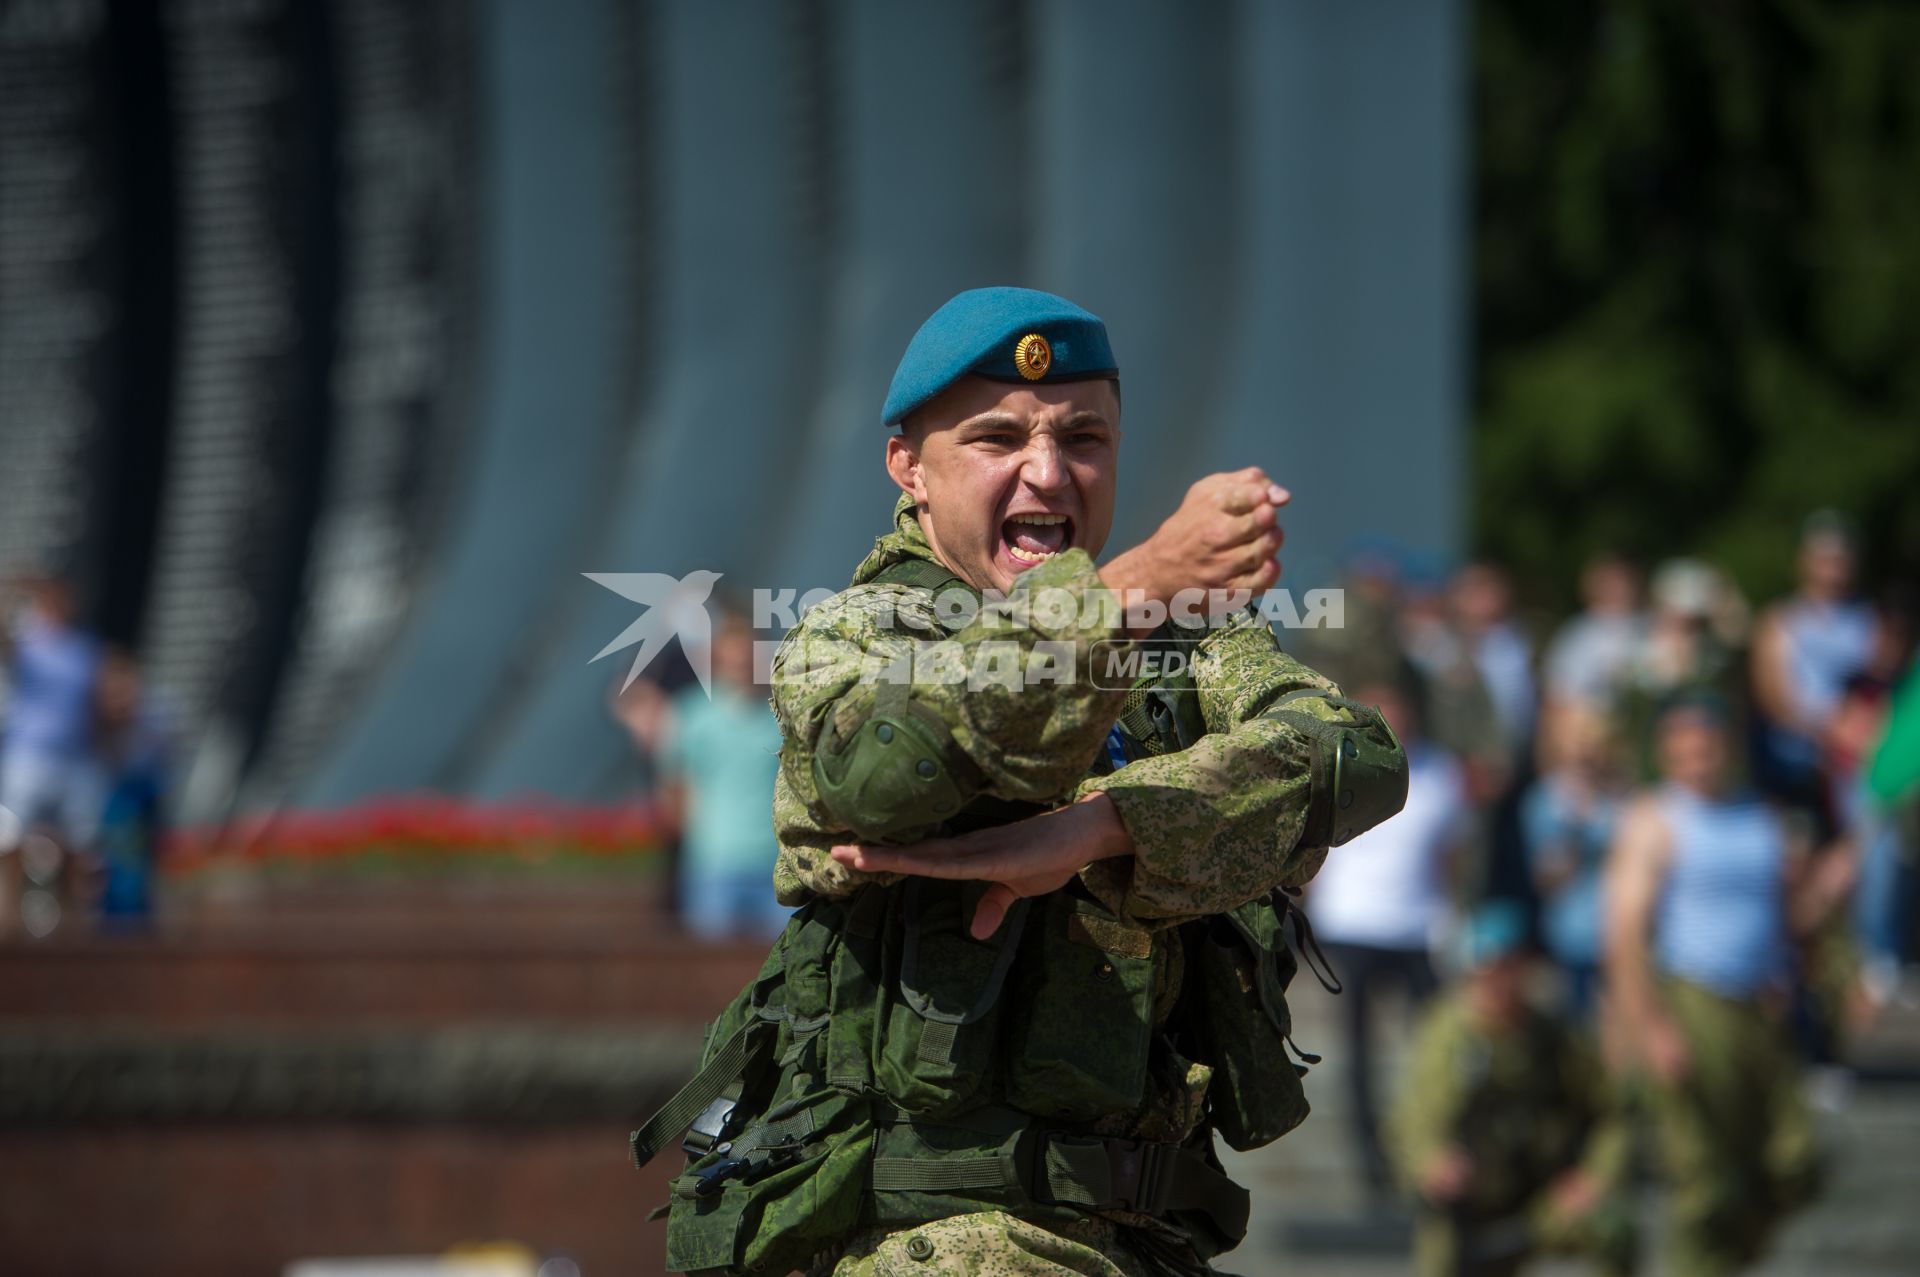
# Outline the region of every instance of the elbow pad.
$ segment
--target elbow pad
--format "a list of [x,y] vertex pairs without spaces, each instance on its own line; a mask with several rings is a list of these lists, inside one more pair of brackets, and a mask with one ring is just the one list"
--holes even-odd
[[[1377,708],[1314,690],[1291,693],[1262,715],[1295,728],[1307,740],[1311,767],[1310,809],[1298,845],[1309,848],[1338,846],[1400,812],[1408,793],[1407,759],[1398,738]],[[1338,712],[1335,720],[1324,719],[1302,708],[1287,708],[1305,698],[1319,698]]]
[[852,731],[837,739],[828,731],[813,759],[812,776],[821,801],[835,818],[863,839],[882,841],[930,829],[958,813],[975,789],[954,773],[954,759],[958,749],[945,723],[933,712],[911,701],[904,685],[884,686],[872,712]]

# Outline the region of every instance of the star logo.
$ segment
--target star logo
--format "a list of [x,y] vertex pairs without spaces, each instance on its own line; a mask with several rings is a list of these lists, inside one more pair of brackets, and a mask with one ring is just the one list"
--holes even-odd
[[1029,381],[1037,381],[1045,376],[1053,363],[1053,351],[1044,337],[1037,333],[1029,333],[1017,342],[1014,352],[1015,366],[1021,377]]
[[626,599],[644,605],[647,610],[596,654],[589,664],[632,645],[639,645],[621,690],[627,690],[676,634],[703,690],[711,697],[711,622],[705,603],[722,574],[698,569],[679,579],[663,573],[585,573],[581,575]]

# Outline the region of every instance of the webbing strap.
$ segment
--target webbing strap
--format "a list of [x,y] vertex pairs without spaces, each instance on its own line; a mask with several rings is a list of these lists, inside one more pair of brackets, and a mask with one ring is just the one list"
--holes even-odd
[[1129,691],[1122,711],[1117,718],[1117,724],[1132,740],[1151,752],[1165,752],[1158,749],[1159,741],[1158,726],[1148,708],[1148,689],[1137,685]]
[[1048,1140],[1043,1165],[1046,1194],[1055,1202],[1095,1209],[1123,1209],[1156,1216],[1175,1211],[1195,1211],[1207,1216],[1223,1235],[1237,1239],[1245,1235],[1250,1209],[1250,1194],[1194,1150],[1144,1141],[1054,1136]]
[[1088,1141],[1053,1139],[1048,1141],[1045,1152],[1043,1171],[1048,1196],[1055,1202],[1092,1207],[1113,1205],[1115,1198],[1106,1140]]
[[783,1118],[765,1122],[747,1132],[734,1146],[736,1155],[759,1149],[773,1149],[787,1144],[807,1141],[816,1131],[815,1111],[808,1107]]
[[950,1064],[958,1030],[953,1023],[941,1021],[925,1021],[917,1051],[917,1058],[922,1062],[941,1065]]
[[1124,1210],[1159,1216],[1175,1211],[1192,1211],[1206,1216],[1221,1235],[1238,1241],[1246,1232],[1250,1202],[1248,1191],[1212,1166],[1201,1152],[1147,1141],[1054,1133],[1045,1136],[1036,1183],[1028,1184],[1011,1154],[954,1158],[876,1156],[871,1165],[871,1187],[878,1192],[957,1192],[990,1189],[1018,1189],[1042,1202],[1095,1210]]
[[873,1158],[871,1173],[872,1189],[882,1192],[946,1192],[973,1189],[1004,1189],[1018,1186],[1018,1177],[1008,1159],[1002,1157],[942,1158],[882,1157]]
[[756,1017],[744,1024],[667,1104],[654,1114],[629,1137],[635,1168],[643,1166],[684,1129],[734,1081],[744,1075],[752,1061],[771,1044],[777,1026]]

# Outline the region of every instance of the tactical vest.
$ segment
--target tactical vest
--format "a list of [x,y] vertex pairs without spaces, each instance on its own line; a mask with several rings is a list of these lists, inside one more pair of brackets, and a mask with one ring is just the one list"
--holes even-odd
[[[1280,892],[1181,927],[1148,932],[1119,920],[1075,884],[1046,897],[1016,902],[993,938],[972,940],[967,925],[986,884],[911,878],[889,885],[868,884],[846,899],[815,898],[796,912],[757,975],[707,1031],[698,1074],[631,1137],[635,1165],[643,1165],[684,1129],[687,1166],[671,1185],[667,1257],[670,1270],[781,1274],[829,1254],[855,1230],[995,1209],[1040,1222],[1114,1211],[1154,1217],[1179,1229],[1202,1260],[1238,1245],[1247,1230],[1248,1192],[1224,1175],[1212,1148],[1212,1130],[1240,1151],[1276,1140],[1308,1115],[1284,994],[1298,966],[1283,932],[1290,905]],[[1211,1065],[1207,1119],[1183,1145],[1095,1135],[1094,1124],[1141,1109],[1157,1053]],[[1192,678],[1185,671],[1135,684],[1117,726],[1129,760],[1188,747],[1205,731]],[[1168,1022],[1155,1024],[1155,948],[1179,945],[1184,977]],[[940,589],[962,584],[939,565],[911,560],[883,571],[877,580]],[[986,799],[960,812],[955,829],[1001,823],[1038,810]],[[1311,939],[1295,910],[1296,941]]]

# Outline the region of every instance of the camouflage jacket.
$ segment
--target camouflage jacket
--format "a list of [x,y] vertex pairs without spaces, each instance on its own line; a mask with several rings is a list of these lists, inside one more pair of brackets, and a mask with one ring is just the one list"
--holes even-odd
[[[1089,606],[1065,617],[1038,609],[1011,624],[943,619],[929,590],[873,581],[884,569],[906,557],[935,561],[910,499],[902,496],[894,511],[894,531],[878,540],[846,590],[804,614],[774,659],[772,705],[784,737],[773,814],[780,851],[774,882],[781,902],[796,906],[814,895],[845,896],[868,876],[833,862],[828,849],[855,837],[819,800],[813,776],[814,751],[837,715],[859,721],[872,709],[871,670],[929,639],[944,639],[967,655],[983,643],[1048,644],[1071,653],[1073,677],[1031,685],[970,687],[965,683],[914,683],[911,697],[939,716],[992,797],[1055,806],[1096,791],[1108,794],[1136,847],[1133,857],[1097,862],[1081,875],[1092,894],[1118,917],[1153,929],[1230,909],[1277,886],[1302,884],[1316,873],[1327,849],[1300,846],[1310,784],[1309,744],[1294,726],[1258,715],[1282,696],[1301,689],[1338,693],[1331,683],[1281,651],[1270,629],[1250,610],[1199,636],[1191,664],[1208,733],[1189,749],[1129,763],[1105,775],[1089,775],[1126,698],[1125,686],[1101,688],[1090,676],[1094,646],[1125,643],[1111,619],[1118,610],[1085,551],[1069,550],[1019,576],[1016,591],[1061,590]],[[1309,697],[1295,704],[1316,716],[1332,716],[1324,700]]]

